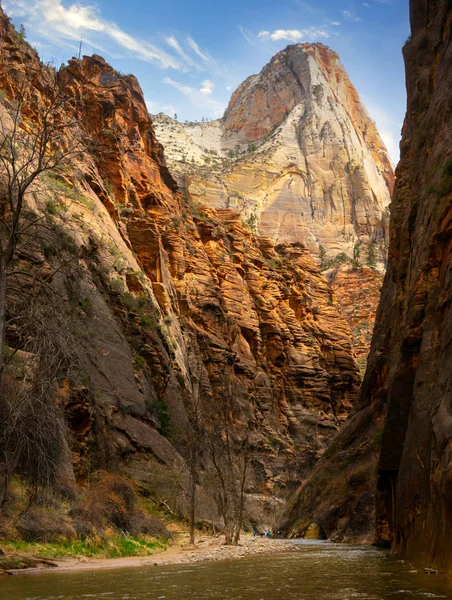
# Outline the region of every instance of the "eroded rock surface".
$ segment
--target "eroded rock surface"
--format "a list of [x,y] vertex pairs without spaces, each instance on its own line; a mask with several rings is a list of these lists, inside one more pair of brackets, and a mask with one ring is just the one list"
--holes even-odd
[[[202,208],[189,199],[183,200],[167,167],[136,78],[118,74],[99,55],[71,61],[59,74],[59,79],[75,98],[68,117],[77,121],[90,149],[67,170],[43,181],[31,200],[30,209],[47,219],[50,229],[58,234],[49,249],[33,248],[38,259],[29,267],[27,255],[21,258],[26,269],[35,269],[38,277],[57,269],[65,258],[73,268],[69,286],[62,276],[56,282],[60,294],[58,318],[71,315],[75,326],[70,338],[71,367],[62,379],[60,393],[72,434],[68,442],[72,454],[65,471],[67,480],[82,479],[96,467],[128,472],[147,492],[178,495],[179,508],[186,509],[188,482],[187,464],[194,407],[199,411],[202,432],[206,432],[198,467],[200,491],[197,516],[213,520],[219,516],[211,495],[215,485],[202,477],[211,471],[215,441],[227,439],[238,464],[246,451],[249,462],[246,481],[247,515],[256,522],[272,524],[275,503],[306,476],[349,411],[360,382],[348,325],[338,311],[335,298],[307,248],[300,243],[276,244],[267,237],[256,238],[233,210]],[[18,82],[41,69],[36,53],[18,37],[5,17],[1,15],[1,80],[12,95]],[[45,83],[35,93],[45,99]],[[14,348],[14,332],[9,332],[8,342]]]
[[389,263],[384,283],[368,365],[357,410],[347,422],[294,502],[289,520],[302,529],[312,518],[336,539],[376,540],[390,545],[397,552],[424,565],[452,573],[452,516],[451,512],[452,468],[452,345],[451,285],[452,187],[451,133],[452,129],[452,7],[449,1],[410,0],[410,14],[412,34],[404,48],[407,78],[408,104],[391,215]]
[[223,119],[207,123],[180,123],[162,114],[154,118],[157,135],[165,147],[170,166],[180,185],[193,198],[209,206],[237,208],[246,220],[263,235],[270,237],[278,243],[302,242],[318,257],[322,245],[329,258],[343,252],[352,257],[354,247],[361,241],[363,254],[371,244],[375,245],[377,261],[383,266],[386,258],[388,206],[394,181],[392,164],[376,129],[340,62],[337,54],[322,44],[296,44],[287,48],[273,57],[260,73],[245,80],[233,94]]

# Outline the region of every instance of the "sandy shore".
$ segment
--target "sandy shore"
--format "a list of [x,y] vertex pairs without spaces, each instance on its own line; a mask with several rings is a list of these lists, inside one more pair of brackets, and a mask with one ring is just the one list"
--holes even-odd
[[217,538],[210,536],[203,536],[197,537],[195,547],[189,544],[188,535],[182,534],[177,537],[175,542],[171,547],[164,551],[157,552],[151,556],[107,559],[88,558],[82,557],[78,558],[56,559],[51,561],[57,566],[53,567],[46,566],[22,570],[9,571],[8,574],[16,574],[65,571],[83,571],[104,569],[133,568],[179,564],[189,564],[201,562],[231,559],[237,559],[258,554],[288,551],[295,549],[295,545],[288,540],[274,540],[266,538],[260,538],[247,535],[242,536],[239,546],[224,545],[224,537]]

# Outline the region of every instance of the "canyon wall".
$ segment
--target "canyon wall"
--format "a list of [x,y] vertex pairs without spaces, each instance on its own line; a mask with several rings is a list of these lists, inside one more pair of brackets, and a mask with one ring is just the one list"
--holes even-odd
[[452,356],[451,352],[452,242],[452,9],[450,1],[410,0],[411,35],[404,47],[408,101],[395,192],[391,210],[389,258],[367,370],[356,409],[290,507],[288,520],[298,530],[314,519],[335,539],[369,540],[390,545],[394,551],[422,564],[452,573],[452,517],[451,513],[452,467]]
[[[235,486],[239,467],[246,458],[246,517],[256,524],[271,526],[276,504],[304,479],[348,414],[359,386],[359,371],[352,349],[350,328],[339,313],[336,300],[308,249],[298,242],[276,243],[268,237],[256,237],[234,210],[203,207],[178,191],[157,138],[136,78],[119,74],[99,56],[72,60],[56,74],[58,84],[70,98],[64,117],[73,124],[62,143],[65,147],[78,137],[84,148],[68,165],[41,178],[29,195],[26,219],[45,219],[48,233],[18,257],[21,274],[17,275],[18,290],[27,289],[27,272],[37,281],[47,276],[57,293],[58,303],[45,306],[46,335],[69,329],[64,344],[69,359],[58,376],[59,396],[69,429],[63,474],[67,485],[86,479],[92,471],[100,468],[128,473],[147,495],[178,499],[177,510],[186,510],[189,471],[188,462],[195,444],[199,447],[196,469],[199,496],[197,517],[218,520],[220,510],[213,491],[219,488],[218,471]],[[38,56],[1,13],[0,20],[2,115],[7,114],[22,82],[27,82],[35,107],[47,102],[46,90],[52,83],[53,72],[40,64]],[[21,350],[22,338],[9,326],[6,339],[11,350]],[[11,287],[8,310],[21,310],[22,303]],[[39,127],[38,112],[29,109],[26,128]]]
[[157,136],[164,145],[171,170],[181,188],[195,201],[207,206],[233,208],[241,213],[243,221],[257,233],[270,237],[277,243],[300,242],[309,249],[330,281],[335,280],[338,303],[353,332],[354,350],[364,371],[387,257],[389,204],[394,182],[392,163],[376,129],[336,53],[322,44],[295,44],[276,54],[260,73],[245,80],[233,94],[223,118],[212,122],[183,124],[163,114],[154,116]]
[[278,242],[302,242],[317,257],[324,251],[329,259],[343,252],[352,258],[356,245],[361,245],[361,256],[365,258],[371,245],[380,264],[386,261],[388,207],[394,181],[392,163],[375,127],[342,65],[337,54],[322,44],[295,44],[275,55],[259,74],[249,77],[236,90],[222,119],[206,123],[180,123],[162,114],[154,118],[158,137],[164,145],[171,168],[180,185],[195,199],[208,206],[237,208],[256,230]]

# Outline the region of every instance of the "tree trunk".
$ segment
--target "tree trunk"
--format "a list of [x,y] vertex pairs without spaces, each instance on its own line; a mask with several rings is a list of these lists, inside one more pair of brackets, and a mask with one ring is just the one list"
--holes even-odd
[[246,475],[248,462],[248,455],[246,455],[244,459],[243,475],[242,478],[240,492],[239,506],[237,527],[234,542],[237,546],[240,538],[240,534],[242,526],[243,517],[244,497],[244,492],[246,479]]
[[24,445],[21,441],[17,446],[13,456],[9,461],[5,459],[4,468],[5,473],[0,484],[0,511],[4,506],[7,500],[8,492],[11,479],[19,463]]
[[225,543],[228,544],[233,544],[233,537],[234,539],[233,532],[233,525],[229,522],[225,522]]
[[190,488],[191,486],[190,493],[190,544],[195,545],[195,512],[196,490],[196,483],[194,473],[192,468],[190,475]]
[[3,253],[0,256],[0,378],[3,368],[3,352],[5,340],[6,305],[7,279],[7,271],[6,258]]

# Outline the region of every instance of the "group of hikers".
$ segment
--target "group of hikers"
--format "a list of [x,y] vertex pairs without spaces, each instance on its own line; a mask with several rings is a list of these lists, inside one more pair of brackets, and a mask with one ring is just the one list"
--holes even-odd
[[284,536],[283,532],[280,530],[277,532],[275,536],[273,536],[272,532],[269,530],[265,532],[260,532],[255,529],[253,531],[253,536],[256,537],[265,537],[270,538],[274,537],[279,538],[283,538]]

